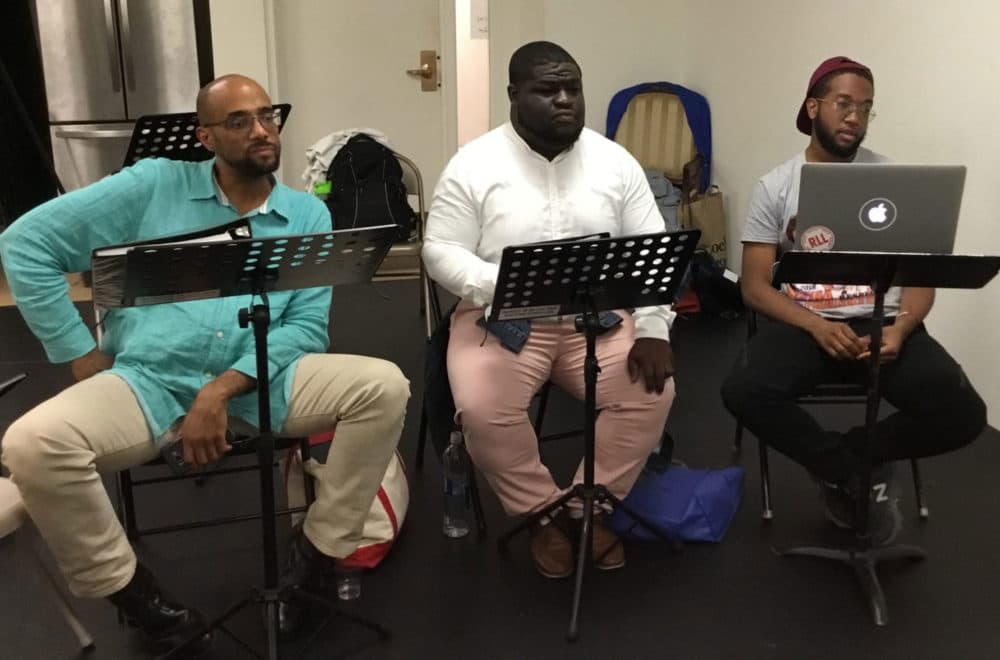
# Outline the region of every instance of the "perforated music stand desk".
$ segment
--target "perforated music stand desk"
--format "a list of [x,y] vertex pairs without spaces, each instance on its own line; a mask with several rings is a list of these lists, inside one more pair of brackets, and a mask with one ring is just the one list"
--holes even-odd
[[[270,320],[267,294],[276,291],[348,284],[369,281],[390,248],[396,229],[395,225],[326,232],[318,234],[228,240],[219,242],[184,242],[132,247],[125,255],[124,280],[113,285],[95,280],[95,303],[105,308],[137,306],[244,295],[251,296],[250,305],[239,313],[240,327],[253,326],[256,354],[259,425],[260,435],[257,446],[265,565],[264,588],[236,604],[208,625],[208,629],[215,629],[248,605],[260,602],[264,609],[269,659],[277,658],[277,608],[280,595],[276,546],[273,461],[274,438],[271,426],[267,337]],[[375,631],[384,639],[388,634],[381,626],[346,612],[335,612]],[[173,657],[206,631],[201,631],[163,657]],[[106,269],[94,268],[95,277],[121,277]],[[98,290],[119,290],[120,294],[96,300]]]
[[[122,167],[127,167],[145,158],[154,157],[161,157],[175,160],[196,162],[211,159],[214,155],[201,144],[196,135],[196,130],[199,125],[197,114],[192,112],[140,116],[136,121]],[[272,106],[280,110],[281,118],[278,128],[280,132],[287,122],[292,105],[285,103]]]
[[661,539],[677,546],[677,540],[626,506],[603,485],[594,483],[596,403],[596,386],[599,368],[596,352],[596,338],[602,332],[599,321],[600,311],[672,304],[701,233],[697,230],[607,238],[558,241],[506,247],[503,252],[489,322],[578,314],[576,330],[586,334],[586,356],[584,364],[585,398],[585,443],[583,483],[574,486],[556,501],[534,513],[498,539],[500,552],[507,555],[507,543],[516,534],[525,530],[574,497],[583,500],[583,521],[577,555],[577,569],[568,638],[571,642],[577,638],[582,582],[591,549],[592,537],[593,505],[610,502]]
[[923,559],[927,555],[920,547],[900,544],[873,548],[870,537],[868,500],[871,489],[872,456],[871,452],[881,396],[879,388],[880,357],[884,315],[884,297],[890,286],[969,289],[981,288],[994,278],[1000,268],[1000,257],[955,255],[870,252],[819,252],[789,251],[782,256],[775,272],[774,282],[805,282],[821,284],[854,284],[871,286],[875,295],[870,343],[871,349],[867,387],[865,423],[867,440],[862,465],[860,497],[856,500],[856,529],[855,546],[848,549],[817,546],[798,546],[773,549],[781,556],[798,555],[834,560],[852,566],[868,599],[876,625],[883,626],[889,622],[884,595],[874,567],[882,561],[902,559]]
[[[102,308],[124,307],[243,295],[259,295],[275,291],[356,283],[369,280],[389,249],[384,239],[393,225],[377,227],[337,230],[322,233],[261,238],[246,238],[208,242],[160,243],[150,246],[133,246],[127,254],[123,268],[124,281],[114,286],[94,287],[102,290],[94,302]],[[119,278],[121,274],[107,273],[101,268],[94,268],[102,277]],[[107,295],[104,291],[121,291],[119,295]]]

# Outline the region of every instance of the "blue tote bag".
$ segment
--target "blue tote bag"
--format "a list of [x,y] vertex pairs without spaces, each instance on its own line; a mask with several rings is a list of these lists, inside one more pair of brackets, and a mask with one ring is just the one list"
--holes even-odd
[[[632,490],[624,500],[626,506],[674,536],[687,541],[718,542],[722,540],[739,506],[743,492],[744,470],[737,466],[714,470],[704,469],[691,469],[681,465],[672,464],[654,453]],[[642,540],[658,540],[648,530],[621,510],[615,510],[609,521],[610,526],[620,537]]]

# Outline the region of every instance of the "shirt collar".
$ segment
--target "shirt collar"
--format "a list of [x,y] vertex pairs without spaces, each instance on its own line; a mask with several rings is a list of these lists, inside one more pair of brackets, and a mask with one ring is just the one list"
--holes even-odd
[[[215,158],[198,163],[198,171],[191,188],[190,199],[209,199],[214,198],[220,205],[232,207],[229,200],[218,184],[214,172]],[[272,211],[287,222],[291,219],[290,204],[286,189],[275,180],[272,175],[273,187],[271,193],[261,206],[245,215],[250,216],[260,214],[266,214]]]

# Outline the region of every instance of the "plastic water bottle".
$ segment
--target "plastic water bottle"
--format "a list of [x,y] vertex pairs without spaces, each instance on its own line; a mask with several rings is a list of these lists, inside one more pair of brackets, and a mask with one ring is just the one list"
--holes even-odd
[[463,445],[462,431],[456,430],[450,434],[450,441],[442,456],[442,465],[444,488],[444,506],[443,529],[444,534],[452,539],[466,536],[470,530],[469,480],[470,476],[469,461]]

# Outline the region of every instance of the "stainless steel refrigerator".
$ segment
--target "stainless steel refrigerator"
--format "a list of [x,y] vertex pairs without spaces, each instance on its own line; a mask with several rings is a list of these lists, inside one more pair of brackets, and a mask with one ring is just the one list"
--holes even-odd
[[192,111],[199,86],[212,78],[210,26],[207,0],[35,0],[35,19],[42,58],[55,169],[67,190],[82,187],[122,167],[134,120],[142,115]]

